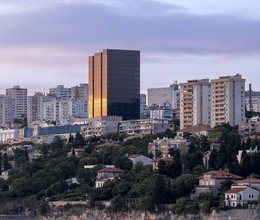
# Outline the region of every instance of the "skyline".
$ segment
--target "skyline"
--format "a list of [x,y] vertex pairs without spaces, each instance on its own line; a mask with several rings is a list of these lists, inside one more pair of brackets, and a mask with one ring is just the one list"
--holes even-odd
[[260,2],[254,0],[248,1],[236,0],[212,2],[210,4],[205,0],[199,0],[197,4],[187,1],[153,0],[149,1],[111,0],[51,0],[16,0],[10,1],[2,0],[0,4],[0,32],[0,69],[1,73],[0,90],[1,94],[7,88],[17,85],[28,88],[30,93],[34,91],[45,91],[49,88],[62,84],[69,86],[87,82],[88,74],[88,56],[95,52],[105,48],[120,49],[141,50],[141,93],[147,93],[147,88],[169,86],[173,81],[184,82],[190,79],[215,78],[225,75],[243,74],[247,85],[251,82],[254,90],[260,90],[258,75],[260,51],[260,46],[258,41],[260,20]]

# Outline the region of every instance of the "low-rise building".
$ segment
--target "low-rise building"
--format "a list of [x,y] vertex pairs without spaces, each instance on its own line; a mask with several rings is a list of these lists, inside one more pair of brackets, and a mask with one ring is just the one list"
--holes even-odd
[[11,144],[16,142],[17,140],[18,142],[19,136],[19,129],[0,129],[0,143],[5,144]]
[[86,138],[88,138],[94,136],[100,136],[105,134],[108,133],[118,132],[118,128],[119,124],[122,120],[122,117],[112,116],[98,116],[100,117],[96,117],[89,120],[89,122],[81,127],[81,134]]
[[244,179],[237,182],[237,185],[240,186],[245,186],[253,188],[258,190],[259,192],[260,190],[260,179],[252,178],[246,178],[248,179]]
[[186,133],[187,134],[191,134],[193,136],[211,136],[212,132],[213,134],[214,129],[209,127],[210,126],[204,125],[197,125],[199,126],[194,126],[185,128],[178,131],[177,132],[177,136],[180,137],[184,137]]
[[148,152],[151,153],[156,157],[157,152],[161,152],[162,156],[164,157],[168,156],[170,148],[171,149],[178,149],[182,152],[184,152],[186,151],[189,144],[189,143],[186,139],[176,138],[168,138],[164,137],[166,138],[160,139],[158,138],[152,142],[148,144]]
[[160,119],[142,119],[138,120],[132,120],[122,121],[119,125],[119,132],[122,133],[126,133],[130,135],[132,135],[141,134],[139,135],[154,134],[164,132],[168,129],[173,130],[174,128],[174,124],[169,122],[168,120]]
[[120,175],[124,173],[124,171],[118,168],[104,168],[102,169],[97,171],[97,176],[96,180],[95,185],[96,188],[100,188],[104,186],[103,185],[109,180],[112,180],[119,176]]
[[235,207],[239,205],[243,206],[248,204],[250,202],[257,201],[259,196],[259,191],[249,187],[245,186],[232,186],[232,188],[226,192],[225,193],[225,204],[226,206]]
[[205,173],[201,176],[199,178],[199,186],[196,187],[196,193],[197,195],[203,193],[209,193],[211,192],[216,195],[221,187],[221,184],[226,181],[231,181],[235,183],[238,181],[243,179],[243,177],[238,176],[234,174],[230,173],[228,169],[223,169],[225,170],[213,170]]
[[153,170],[158,170],[159,168],[159,164],[162,159],[165,163],[166,165],[166,166],[171,164],[173,162],[173,158],[172,157],[168,157],[169,156],[165,157],[159,158],[153,160],[152,162],[153,168]]
[[131,155],[127,157],[132,161],[133,165],[135,165],[140,162],[144,165],[152,165],[152,159],[140,154],[135,154],[137,155]]
[[245,119],[245,121],[241,122],[239,125],[239,132],[241,135],[245,135],[245,136],[250,134],[259,133],[260,131],[260,118],[259,116],[255,116],[255,117]]

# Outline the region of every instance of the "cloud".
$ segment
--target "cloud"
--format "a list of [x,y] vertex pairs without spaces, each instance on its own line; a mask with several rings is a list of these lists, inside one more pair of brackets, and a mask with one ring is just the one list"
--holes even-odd
[[[215,10],[206,4],[206,0],[197,0],[203,4],[195,5],[189,1],[176,0],[167,2],[147,0],[54,0],[0,0],[0,73],[2,85],[8,80],[8,85],[13,79],[7,79],[12,75],[18,84],[25,80],[35,86],[32,79],[37,80],[45,86],[51,83],[66,84],[66,80],[75,83],[87,78],[87,56],[104,48],[141,49],[142,63],[145,77],[156,71],[164,71],[166,83],[168,81],[167,74],[174,72],[188,74],[196,66],[196,72],[203,72],[203,57],[212,57],[211,65],[213,69],[218,67],[218,63],[224,62],[229,63],[230,59],[238,60],[238,67],[241,67],[243,58],[257,60],[260,53],[260,46],[258,36],[260,36],[260,21],[256,19],[246,19],[236,13],[241,10],[230,6],[226,9],[223,2],[214,4]],[[233,68],[229,69],[235,73],[240,72]],[[154,77],[148,77],[147,84]],[[245,6],[245,16],[249,6]],[[181,66],[187,71],[180,71]],[[252,62],[256,70],[256,62]],[[206,73],[211,68],[207,66]],[[2,75],[8,73],[4,79]],[[158,79],[152,82],[157,84]],[[232,67],[236,65],[232,61]],[[227,69],[228,65],[222,65]],[[178,66],[179,70],[173,67]],[[20,75],[25,74],[26,78]],[[38,84],[37,88],[41,88]]]
[[[258,41],[258,37],[260,33],[260,21],[254,21],[242,20],[227,16],[199,16],[188,13],[182,8],[173,5],[151,1],[140,1],[130,4],[129,1],[123,1],[120,11],[112,11],[110,6],[92,3],[82,4],[82,0],[75,4],[69,4],[69,1],[56,1],[61,3],[47,9],[35,12],[31,12],[22,16],[3,16],[0,23],[0,46],[7,47],[19,47],[23,46],[30,47],[61,47],[74,50],[90,52],[104,48],[111,47],[119,48],[140,49],[149,53],[158,53],[211,54],[252,54],[259,53],[260,47]],[[143,12],[145,8],[149,9],[148,12]],[[123,13],[127,8],[129,13]]]

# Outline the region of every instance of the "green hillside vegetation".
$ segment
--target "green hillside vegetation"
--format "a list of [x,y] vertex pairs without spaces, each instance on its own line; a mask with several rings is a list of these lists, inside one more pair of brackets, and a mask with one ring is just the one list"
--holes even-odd
[[[181,153],[177,150],[171,150],[170,154],[174,158],[172,163],[168,165],[160,161],[158,171],[153,171],[151,166],[145,166],[138,164],[134,167],[126,155],[137,154],[142,154],[152,158],[152,155],[148,155],[148,145],[154,138],[167,136],[174,137],[176,132],[166,131],[165,133],[134,138],[124,141],[126,135],[113,133],[98,138],[94,137],[86,140],[78,133],[75,138],[70,137],[69,143],[65,143],[58,139],[53,144],[35,146],[43,153],[43,157],[29,163],[28,152],[16,149],[14,157],[6,158],[6,155],[2,155],[0,161],[5,170],[10,168],[7,159],[15,161],[17,169],[11,170],[9,179],[5,181],[0,178],[0,205],[8,201],[18,200],[26,206],[36,210],[40,213],[45,213],[48,201],[63,200],[88,200],[90,206],[102,207],[101,201],[111,200],[110,210],[121,211],[132,209],[145,210],[155,212],[166,210],[170,210],[177,214],[186,213],[196,213],[200,211],[209,212],[212,207],[222,208],[223,193],[215,197],[208,195],[197,198],[190,198],[190,194],[194,193],[195,187],[198,183],[197,177],[207,170],[203,165],[202,158],[203,154],[210,149],[210,143],[206,137],[190,137],[190,146],[187,152]],[[226,125],[215,128],[214,136],[220,145],[219,150],[213,150],[209,162],[209,169],[216,169],[229,168],[232,173],[245,177],[252,174],[260,175],[260,154],[248,155],[243,152],[241,165],[239,165],[236,157],[238,150],[248,149],[252,146],[260,146],[258,139],[242,141],[237,129]],[[94,188],[97,169],[101,169],[103,164],[112,164],[126,172],[117,179],[105,183],[104,187],[96,189]],[[83,148],[85,153],[80,158],[76,157],[73,148]],[[76,176],[80,184],[69,184],[65,181]],[[94,165],[98,165],[93,169],[84,169],[84,165]],[[67,154],[72,151],[72,155],[68,158]],[[222,193],[227,188],[223,185]]]

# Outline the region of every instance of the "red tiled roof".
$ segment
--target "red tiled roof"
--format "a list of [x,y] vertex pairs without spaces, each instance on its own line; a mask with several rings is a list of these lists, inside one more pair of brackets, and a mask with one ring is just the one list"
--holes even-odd
[[96,171],[99,173],[123,173],[126,172],[118,168],[103,168],[103,169]]
[[260,184],[260,179],[252,178],[246,178],[248,179],[244,179],[240,181],[238,181],[238,185],[240,182],[241,184],[244,183],[256,183]]
[[209,131],[214,131],[214,129],[209,127],[210,126],[203,125],[199,125],[201,126],[193,126],[182,129],[177,132],[191,133],[194,132]]
[[210,171],[203,174],[204,175],[200,177],[199,178],[199,179],[203,179],[204,178],[203,176],[206,175],[211,175],[212,177],[210,178],[215,179],[227,179],[242,180],[243,178],[243,177],[236,175],[224,170],[212,170],[214,171]]
[[237,188],[233,188],[229,190],[226,192],[224,193],[226,194],[230,194],[237,193],[246,189],[246,187],[241,187]]

